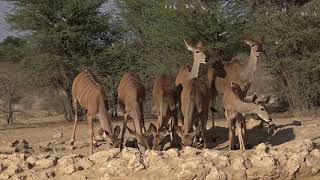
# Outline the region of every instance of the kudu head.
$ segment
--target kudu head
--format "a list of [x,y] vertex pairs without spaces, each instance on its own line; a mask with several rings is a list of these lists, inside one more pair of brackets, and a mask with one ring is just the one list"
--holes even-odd
[[105,137],[110,143],[113,148],[115,148],[120,147],[121,139],[119,137],[121,130],[120,126],[118,125],[114,128],[113,133],[111,133],[105,130],[101,129],[101,132],[102,130]]
[[263,120],[268,124],[272,121],[272,119],[267,110],[265,106],[269,101],[270,100],[270,96],[263,97],[259,97],[255,94],[254,93],[252,100],[252,102],[256,104],[257,106],[255,110],[256,114]]
[[205,49],[202,42],[200,40],[197,44],[196,47],[193,47],[190,45],[184,40],[186,47],[188,50],[193,52],[194,56],[194,61],[200,64],[202,63],[205,64],[206,62],[206,56],[204,52]]
[[127,128],[130,134],[134,136],[137,140],[138,144],[147,149],[152,149],[152,132],[156,132],[157,131],[155,126],[154,125],[150,125],[148,130],[144,133],[139,133],[133,130],[128,127]]
[[[245,101],[249,103],[253,103],[256,105],[253,111],[256,114],[264,121],[268,124],[269,123],[273,120],[272,119],[267,110],[265,107],[265,104],[269,102],[270,97],[268,96],[264,98],[260,97],[259,97],[255,94],[251,96],[245,98]],[[235,94],[239,97],[243,96],[244,94],[241,89],[239,85],[236,83],[232,81],[230,86]]]
[[194,131],[190,133],[187,133],[183,132],[181,126],[179,126],[175,127],[175,129],[176,133],[180,136],[181,140],[181,147],[188,146],[192,146],[194,141],[195,136],[198,134],[199,130],[198,128]]
[[263,51],[262,46],[262,42],[260,41],[255,41],[250,39],[246,39],[243,41],[251,47],[251,51],[257,54],[254,55],[257,57],[259,57],[262,53],[262,49]]
[[[157,130],[156,126],[152,123],[151,122],[150,126],[153,126],[153,132],[152,130],[153,138],[152,143],[153,147],[152,148],[153,150],[157,150],[158,151],[163,150],[163,147],[167,139],[169,134],[170,134],[166,127],[163,127]],[[154,130],[155,128],[155,132]]]

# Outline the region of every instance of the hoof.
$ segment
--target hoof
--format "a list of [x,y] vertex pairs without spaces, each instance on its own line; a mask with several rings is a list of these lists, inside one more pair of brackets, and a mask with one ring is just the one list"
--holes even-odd
[[74,140],[71,140],[70,142],[70,146],[71,144],[73,147],[74,143]]

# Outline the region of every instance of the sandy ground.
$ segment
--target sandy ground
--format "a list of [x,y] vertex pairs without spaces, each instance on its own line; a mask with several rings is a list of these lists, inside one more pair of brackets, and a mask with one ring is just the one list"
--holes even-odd
[[[306,139],[310,139],[316,146],[315,148],[320,149],[320,117],[313,117],[292,118],[274,118],[273,122],[277,127],[271,135],[267,133],[267,127],[248,129],[248,142],[252,147],[253,150],[257,144],[263,143],[270,147],[280,148],[284,151],[294,151],[298,143]],[[5,150],[9,143],[19,139],[25,139],[35,150],[38,145],[52,140],[54,135],[58,133],[63,133],[63,139],[67,145],[71,136],[73,126],[73,122],[67,122],[63,120],[63,116],[50,116],[52,117],[31,118],[27,119],[19,118],[13,126],[7,126],[0,123],[0,152]],[[52,152],[59,156],[64,156],[76,154],[86,157],[89,155],[88,134],[86,122],[79,122],[76,135],[75,149],[65,149]],[[208,125],[209,133],[216,133],[216,142],[210,141],[209,145],[209,149],[219,150],[228,153],[227,129],[225,119],[219,119],[214,122],[216,126],[213,130],[211,127],[211,122],[209,121]],[[92,179],[103,176],[103,174],[91,174],[95,171],[87,171],[86,176],[87,178]],[[301,179],[320,179],[319,175],[318,176],[313,174],[312,177],[304,177]],[[103,151],[107,147],[102,145],[96,149],[96,152]],[[99,122],[95,122],[95,129],[96,135],[98,135],[97,130],[99,127]],[[140,179],[136,177],[144,177],[138,173],[133,173],[135,178],[132,179]],[[113,123],[116,124],[122,125],[121,119]],[[159,179],[153,176],[149,176],[145,179]],[[147,120],[146,127],[148,127],[150,122],[155,122],[151,120]],[[34,154],[45,153],[38,151],[33,151]],[[130,121],[128,126],[132,128],[132,122]],[[64,176],[55,176],[56,180]],[[130,179],[130,176],[125,178],[123,177],[118,179]],[[180,178],[168,178],[171,179],[182,179]],[[155,171],[147,171],[151,173]]]

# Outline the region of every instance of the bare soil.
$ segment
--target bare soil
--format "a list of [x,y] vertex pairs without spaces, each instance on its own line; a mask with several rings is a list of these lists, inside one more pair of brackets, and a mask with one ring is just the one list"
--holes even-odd
[[[216,136],[216,142],[210,141],[208,149],[187,148],[182,150],[172,149],[160,152],[156,151],[149,151],[142,153],[133,148],[125,148],[121,153],[116,149],[110,149],[108,143],[102,141],[98,142],[100,146],[96,150],[96,154],[89,156],[88,130],[86,122],[79,122],[77,130],[74,148],[69,143],[74,122],[66,122],[61,115],[54,116],[31,118],[18,118],[13,126],[0,125],[0,178],[23,179],[45,179],[49,178],[56,179],[175,179],[281,179],[285,178],[312,179],[320,179],[320,117],[282,118],[275,118],[273,131],[269,132],[267,127],[249,124],[248,141],[252,148],[246,151],[228,151],[227,130],[225,119],[220,119],[215,121],[216,128],[212,129],[210,120],[208,124],[209,133]],[[27,163],[26,168],[18,165],[18,170],[10,170],[16,166],[11,164],[15,158],[23,163]],[[53,159],[53,165],[46,167],[41,160],[48,160]],[[88,167],[79,164],[84,159],[90,161]],[[14,142],[25,138],[27,146],[20,147],[22,142]],[[95,135],[98,135],[99,122],[95,122]],[[70,158],[71,162],[65,164],[63,160]],[[123,121],[119,120],[113,123],[121,125]],[[29,157],[34,157],[36,162],[32,162]],[[147,126],[154,120],[149,120]],[[133,127],[130,121],[129,127]]]

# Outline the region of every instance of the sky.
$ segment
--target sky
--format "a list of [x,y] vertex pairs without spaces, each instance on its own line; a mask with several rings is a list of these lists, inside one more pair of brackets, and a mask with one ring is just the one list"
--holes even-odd
[[11,30],[10,29],[9,25],[7,24],[5,20],[5,16],[13,10],[13,6],[9,4],[5,1],[4,0],[0,0],[0,41],[1,41],[8,36],[16,35],[16,33]]
[[[6,1],[2,0],[0,0],[0,42],[8,36],[17,36],[18,34],[22,34],[21,32],[19,33],[14,31],[10,29],[10,27],[6,22],[5,17],[8,13],[12,13],[13,9],[14,8],[12,4],[10,4]],[[116,8],[114,4],[114,0],[109,0],[101,9],[102,12],[108,12],[112,14],[114,16],[116,16],[117,13],[119,13],[117,8]]]

